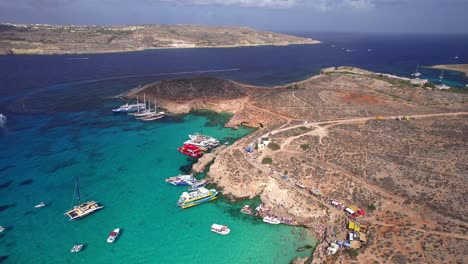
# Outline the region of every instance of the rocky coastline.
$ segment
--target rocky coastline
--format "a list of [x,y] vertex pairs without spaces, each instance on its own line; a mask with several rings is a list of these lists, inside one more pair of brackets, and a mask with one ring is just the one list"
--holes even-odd
[[[272,88],[251,86],[231,81],[203,78],[166,81],[147,85],[126,95],[128,99],[142,96],[158,98],[158,106],[175,113],[185,113],[202,108],[219,112],[228,111],[234,114],[227,126],[249,125],[260,129],[216,153],[207,176],[208,180],[223,190],[223,194],[232,199],[250,199],[259,196],[267,214],[285,219],[287,224],[306,227],[319,242],[311,259],[293,260],[297,263],[350,262],[364,262],[371,258],[380,263],[407,261],[431,263],[460,261],[468,242],[466,234],[467,222],[463,201],[467,183],[460,168],[466,165],[466,139],[461,131],[468,126],[465,102],[468,95],[429,90],[422,86],[417,87],[396,77],[380,75],[349,67],[326,70],[323,74],[304,81]],[[365,234],[368,239],[360,245],[360,249],[341,249],[335,254],[328,255],[327,248],[333,241],[346,241],[349,234],[348,224],[353,221],[367,227]],[[343,211],[346,206],[363,209],[365,216],[352,216]],[[444,253],[437,249],[443,245],[452,245]],[[436,195],[443,192],[444,196]]]
[[32,24],[0,24],[0,55],[28,54],[33,55],[68,54],[83,54],[106,53],[139,51],[153,49],[218,48],[251,47],[271,45],[275,46],[317,44],[321,42],[316,40],[277,33],[261,31],[245,27],[221,27],[194,25],[140,25],[118,26],[96,26],[54,25]]

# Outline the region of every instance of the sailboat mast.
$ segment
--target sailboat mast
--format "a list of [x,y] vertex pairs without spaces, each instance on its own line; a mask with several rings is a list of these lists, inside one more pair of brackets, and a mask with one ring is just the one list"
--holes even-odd
[[144,92],[144,100],[145,108],[145,112],[147,110],[146,107],[146,97]]
[[80,190],[79,187],[78,176],[76,176],[76,194],[78,202],[78,204],[81,204]]
[[137,95],[136,99],[137,97],[137,112],[139,113],[140,112],[139,99]]

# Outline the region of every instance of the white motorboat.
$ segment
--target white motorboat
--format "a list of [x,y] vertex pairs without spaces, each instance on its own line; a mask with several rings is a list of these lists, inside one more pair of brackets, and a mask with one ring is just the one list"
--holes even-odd
[[249,205],[244,205],[240,212],[242,213],[251,215],[252,214],[252,210]]
[[81,251],[84,246],[84,244],[76,244],[78,245],[74,245],[70,251],[71,253],[75,253]]
[[6,229],[2,226],[0,226],[0,233],[4,231]]
[[211,229],[211,231],[222,235],[228,235],[230,233],[230,229],[226,226],[217,224],[212,224]]
[[107,241],[109,243],[113,243],[117,238],[119,236],[120,230],[121,229],[117,228],[115,229],[110,233],[108,238]]
[[271,224],[279,224],[281,223],[280,220],[274,217],[267,216],[263,218],[263,222]]
[[129,104],[127,103],[123,105],[116,109],[112,109],[112,112],[115,113],[128,113],[137,112],[145,109],[145,105],[141,103],[135,104]]
[[40,203],[34,206],[36,208],[46,207],[45,206],[47,205],[43,202]]

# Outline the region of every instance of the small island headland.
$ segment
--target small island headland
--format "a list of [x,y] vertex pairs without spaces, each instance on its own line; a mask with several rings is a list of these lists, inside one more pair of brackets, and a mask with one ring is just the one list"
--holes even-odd
[[321,42],[316,40],[278,33],[257,30],[246,27],[224,26],[178,25],[138,25],[116,26],[96,26],[54,25],[32,24],[0,24],[0,55],[11,54],[82,54],[137,51],[149,49],[198,48],[217,48],[273,45],[278,46],[300,44],[316,44]]
[[[127,94],[126,98],[157,98],[158,106],[174,113],[186,113],[198,109],[208,109],[218,112],[227,111],[235,114],[225,126],[234,127],[246,125],[260,129],[216,153],[207,175],[207,180],[223,189],[223,194],[233,199],[260,198],[267,214],[287,219],[289,224],[307,227],[320,242],[314,252],[312,263],[322,263],[333,260],[337,255],[327,255],[326,249],[330,242],[348,240],[350,222],[361,224],[363,230],[357,251],[342,251],[343,258],[364,263],[371,258],[382,263],[404,259],[414,262],[434,263],[463,261],[464,249],[468,247],[467,225],[467,209],[464,205],[467,183],[462,168],[466,167],[466,136],[463,132],[468,128],[466,105],[467,95],[434,90],[423,85],[417,86],[398,76],[378,74],[350,67],[326,68],[321,74],[303,81],[276,87],[263,87],[212,78],[170,80],[146,85]],[[359,208],[365,212],[365,216],[352,216],[344,211],[345,207]]]
[[468,76],[468,64],[448,64],[446,65],[436,65],[430,66],[430,68],[437,69],[448,70],[452,71],[456,71],[461,72],[465,74],[465,76]]

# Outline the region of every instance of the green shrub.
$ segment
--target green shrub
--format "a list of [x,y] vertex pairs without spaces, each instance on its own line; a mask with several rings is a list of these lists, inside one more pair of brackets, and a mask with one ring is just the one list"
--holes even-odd
[[304,151],[310,149],[310,145],[308,144],[302,144],[301,143],[300,148],[304,150]]
[[264,157],[266,158],[263,158],[262,163],[263,164],[272,164],[272,159],[268,157]]
[[359,255],[359,252],[355,249],[350,249],[345,251],[350,257],[355,258]]
[[268,148],[274,151],[281,149],[279,148],[281,147],[277,144],[272,142],[268,144]]

